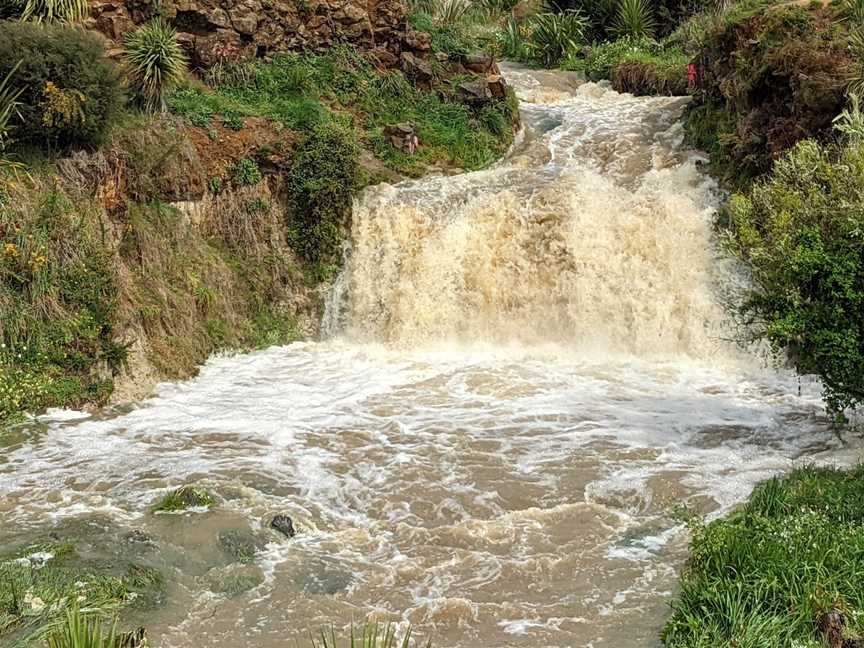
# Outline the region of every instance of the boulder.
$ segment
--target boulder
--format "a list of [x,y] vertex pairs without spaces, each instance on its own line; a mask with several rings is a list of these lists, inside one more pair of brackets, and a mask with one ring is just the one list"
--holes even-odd
[[377,47],[369,51],[369,59],[380,69],[391,69],[397,67],[400,59],[394,53],[382,47]]
[[434,77],[434,72],[430,63],[424,59],[420,58],[409,52],[402,51],[401,58],[402,69],[408,78],[414,82],[420,88],[429,88]]
[[403,39],[403,44],[409,49],[418,52],[428,52],[431,48],[431,37],[429,33],[410,29],[408,29]]
[[490,102],[492,98],[492,94],[486,81],[481,79],[461,82],[457,87],[457,97],[462,102],[476,107]]
[[502,100],[506,98],[506,92],[507,86],[506,82],[502,76],[497,74],[488,74],[486,78],[487,87],[492,97],[497,100]]
[[479,74],[499,74],[498,67],[493,57],[481,54],[471,54],[462,56],[462,64],[467,71]]
[[290,516],[282,514],[278,514],[270,521],[270,527],[286,536],[288,538],[293,538],[297,533],[292,519]]

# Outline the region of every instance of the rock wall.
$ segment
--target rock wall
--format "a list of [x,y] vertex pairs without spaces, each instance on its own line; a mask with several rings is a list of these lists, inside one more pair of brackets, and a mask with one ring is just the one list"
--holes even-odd
[[406,8],[403,0],[166,0],[158,4],[153,0],[92,0],[92,26],[113,40],[120,41],[127,32],[157,15],[163,16],[175,25],[182,41],[191,53],[193,65],[203,68],[225,58],[237,56],[253,56],[265,58],[275,53],[294,50],[323,51],[339,43],[347,43],[375,55],[384,67],[392,67],[398,62],[403,52],[422,52],[429,49],[428,36],[411,31],[407,23]]

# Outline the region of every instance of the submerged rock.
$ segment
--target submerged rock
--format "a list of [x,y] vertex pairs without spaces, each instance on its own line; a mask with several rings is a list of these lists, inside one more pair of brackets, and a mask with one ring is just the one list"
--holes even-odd
[[286,536],[288,538],[293,538],[297,532],[294,526],[293,520],[289,515],[279,514],[274,517],[270,523],[270,527]]
[[134,544],[138,544],[150,546],[155,546],[155,540],[145,532],[139,529],[133,529],[124,535],[124,539],[128,542]]
[[232,598],[243,594],[261,585],[264,581],[264,572],[260,567],[253,565],[233,565],[226,568],[213,570],[208,576],[209,587],[212,592],[225,595]]
[[232,529],[218,533],[218,538],[219,544],[225,552],[235,560],[243,564],[251,564],[254,560],[256,555],[259,551],[263,550],[266,544],[264,540],[249,530],[245,529]]
[[164,512],[176,512],[196,508],[203,508],[210,509],[215,503],[215,499],[209,492],[203,489],[191,486],[183,486],[164,496],[152,509],[155,513]]

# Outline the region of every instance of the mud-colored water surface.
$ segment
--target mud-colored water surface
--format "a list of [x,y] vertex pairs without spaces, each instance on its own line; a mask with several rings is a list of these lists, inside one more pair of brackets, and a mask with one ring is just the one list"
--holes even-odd
[[[11,545],[43,530],[88,522],[90,536],[118,542],[136,528],[156,543],[138,551],[169,577],[168,605],[143,618],[155,647],[289,647],[310,628],[375,617],[413,623],[420,635],[433,634],[437,646],[584,646],[622,648],[655,646],[686,550],[686,531],[674,513],[683,508],[709,516],[733,507],[763,478],[803,461],[850,464],[856,450],[829,430],[820,405],[818,384],[765,364],[759,355],[731,344],[736,331],[724,307],[743,282],[711,236],[718,189],[699,169],[700,155],[684,148],[679,120],[684,99],[635,98],[566,77],[510,69],[507,74],[522,94],[525,131],[506,160],[488,171],[371,188],[356,205],[351,251],[328,306],[325,340],[210,360],[196,380],[161,386],[155,396],[137,406],[99,416],[55,411],[8,437],[0,452],[0,545]],[[210,512],[155,516],[148,509],[167,488],[196,482],[216,494],[220,503]],[[219,540],[234,531],[257,537],[255,560],[233,560]],[[291,515],[300,533],[290,541],[265,529],[276,512]],[[252,589],[225,587],[226,581],[251,583]]]

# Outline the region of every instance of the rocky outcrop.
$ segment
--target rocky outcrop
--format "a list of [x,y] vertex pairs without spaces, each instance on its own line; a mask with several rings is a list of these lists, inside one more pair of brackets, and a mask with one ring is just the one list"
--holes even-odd
[[[194,65],[204,67],[224,59],[239,56],[267,57],[275,53],[294,50],[323,51],[339,43],[349,43],[360,50],[370,52],[385,68],[397,65],[403,52],[427,52],[430,47],[428,34],[414,31],[407,24],[405,4],[400,0],[167,0],[158,5],[159,12],[177,28],[181,41],[189,51]],[[157,3],[146,0],[92,0],[92,26],[117,42],[130,30],[156,15]]]

